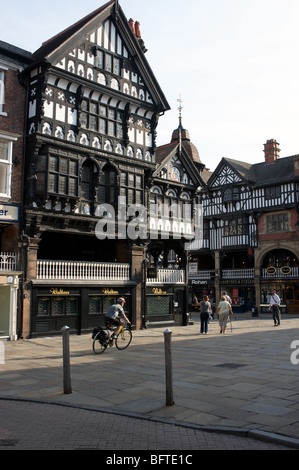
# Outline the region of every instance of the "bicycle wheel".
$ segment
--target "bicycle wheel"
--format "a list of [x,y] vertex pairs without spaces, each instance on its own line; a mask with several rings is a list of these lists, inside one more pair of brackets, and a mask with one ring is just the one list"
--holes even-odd
[[93,341],[93,350],[95,354],[100,354],[104,352],[106,350],[107,346],[108,345],[102,345],[99,340],[99,332],[95,337]]
[[128,347],[131,342],[132,338],[132,333],[130,329],[124,328],[123,330],[119,332],[115,340],[115,344],[116,346],[119,350],[123,350]]

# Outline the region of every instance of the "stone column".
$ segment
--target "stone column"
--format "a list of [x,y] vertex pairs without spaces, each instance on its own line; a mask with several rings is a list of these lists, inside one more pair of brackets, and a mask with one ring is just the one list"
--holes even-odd
[[216,309],[218,305],[221,297],[220,282],[221,271],[220,260],[220,251],[215,251],[215,303]]
[[132,299],[132,322],[136,327],[136,329],[140,329],[143,325],[144,305],[144,260],[145,246],[131,245],[128,248],[128,258],[131,268],[131,280],[136,282],[136,286],[134,290],[136,295]]
[[31,320],[32,298],[32,285],[31,281],[37,279],[37,259],[38,247],[41,239],[37,238],[28,238],[27,245],[23,244],[23,249],[25,254],[24,271],[23,305],[22,332],[22,338],[29,338],[31,330]]

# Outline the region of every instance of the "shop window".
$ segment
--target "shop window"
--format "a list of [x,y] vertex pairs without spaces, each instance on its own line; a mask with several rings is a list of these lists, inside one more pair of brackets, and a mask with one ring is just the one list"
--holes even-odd
[[147,298],[147,316],[155,316],[160,315],[158,316],[169,315],[171,312],[171,306],[172,296],[168,296],[167,295],[163,296],[152,296]]
[[74,296],[68,297],[42,297],[38,298],[37,309],[37,316],[54,316],[75,315],[79,315],[79,298]]
[[99,296],[93,296],[89,297],[89,314],[94,315],[98,315],[102,313],[102,298]]

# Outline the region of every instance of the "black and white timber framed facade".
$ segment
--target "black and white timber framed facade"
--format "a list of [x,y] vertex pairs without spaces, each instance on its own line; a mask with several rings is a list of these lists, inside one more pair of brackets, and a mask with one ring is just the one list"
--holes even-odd
[[221,292],[226,291],[232,298],[235,311],[244,312],[251,310],[255,312],[267,310],[271,289],[276,289],[281,297],[284,311],[293,312],[298,311],[299,299],[298,281],[299,277],[298,225],[299,207],[298,156],[279,159],[279,144],[273,139],[265,143],[265,161],[259,164],[249,164],[231,159],[223,158],[211,176],[201,194],[204,218],[203,239],[199,246],[194,242],[190,253],[189,280],[192,304],[192,296],[208,293],[216,304],[221,296]]

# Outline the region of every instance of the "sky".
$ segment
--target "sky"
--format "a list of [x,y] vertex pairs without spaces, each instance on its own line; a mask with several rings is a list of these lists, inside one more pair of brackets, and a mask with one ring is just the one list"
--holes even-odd
[[[197,147],[201,160],[209,169],[214,170],[223,157],[251,163],[263,162],[264,156],[264,145],[268,139],[276,139],[280,144],[280,158],[299,154],[299,35],[297,31],[299,22],[299,0],[184,0],[119,0],[120,5],[126,16],[140,22],[142,37],[148,50],[146,57],[172,109],[159,119],[157,145],[162,145],[170,142],[173,130],[177,128],[179,121],[178,100],[181,95],[183,125],[189,132],[192,143]],[[44,42],[106,3],[106,0],[53,0],[47,3],[34,0],[27,2],[23,0],[1,0],[1,17],[0,40],[34,53]]]

